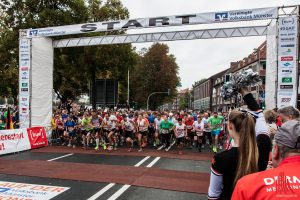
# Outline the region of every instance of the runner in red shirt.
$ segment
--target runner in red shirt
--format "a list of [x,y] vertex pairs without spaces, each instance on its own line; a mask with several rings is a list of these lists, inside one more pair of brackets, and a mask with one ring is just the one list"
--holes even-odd
[[193,121],[193,116],[188,116],[187,120],[185,122],[186,127],[187,131],[187,134],[186,139],[188,142],[191,148],[192,148],[194,137],[193,127],[194,119]]
[[232,196],[232,200],[265,200],[274,199],[287,200],[300,199],[300,172],[299,168],[300,164],[300,123],[294,119],[289,121],[285,122],[275,135],[275,142],[273,146],[272,155],[273,166],[277,168],[264,171],[246,176],[240,179],[237,183]]

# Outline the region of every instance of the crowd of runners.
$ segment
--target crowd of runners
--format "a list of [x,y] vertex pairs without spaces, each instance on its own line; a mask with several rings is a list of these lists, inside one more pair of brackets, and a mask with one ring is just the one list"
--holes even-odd
[[223,149],[225,134],[226,136],[226,119],[227,113],[195,112],[187,112],[183,111],[179,112],[138,111],[130,111],[123,109],[117,111],[101,110],[102,109],[95,110],[73,111],[72,108],[56,109],[52,121],[52,142],[60,143],[71,147],[81,146],[86,149],[91,148],[98,150],[101,148],[105,150],[117,150],[118,147],[126,146],[129,151],[138,150],[140,153],[143,149],[153,147],[162,150],[168,151],[175,145],[178,149],[178,153],[182,154],[184,148],[196,148],[200,152],[206,146],[210,148],[215,152]]

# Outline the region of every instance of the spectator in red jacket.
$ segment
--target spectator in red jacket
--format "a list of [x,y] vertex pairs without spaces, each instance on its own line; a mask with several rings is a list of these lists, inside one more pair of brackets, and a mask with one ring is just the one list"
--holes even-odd
[[233,193],[232,200],[247,200],[253,199],[257,200],[264,199],[274,199],[287,200],[300,199],[300,169],[299,171],[300,163],[300,123],[296,120],[290,120],[285,122],[275,135],[272,153],[273,166],[276,168],[253,174],[245,176],[238,181]]

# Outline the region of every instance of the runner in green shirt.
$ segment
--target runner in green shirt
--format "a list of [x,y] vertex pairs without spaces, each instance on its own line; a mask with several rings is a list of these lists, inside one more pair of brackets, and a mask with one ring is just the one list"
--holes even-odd
[[218,139],[222,126],[223,123],[222,123],[224,119],[225,118],[221,116],[216,112],[214,112],[213,116],[209,118],[208,122],[210,126],[211,130],[212,137],[213,137],[215,141],[214,140],[213,152],[217,152]]
[[91,116],[90,118],[89,113],[85,112],[87,113],[84,113],[83,118],[81,122],[82,128],[83,126],[83,133],[82,138],[84,142],[84,147],[82,148],[87,148],[89,145],[91,137],[91,132],[93,128],[92,125],[91,120]]
[[160,129],[162,136],[162,141],[163,145],[157,149],[160,150],[163,148],[165,148],[165,151],[169,151],[170,147],[170,131],[174,128],[174,124],[172,122],[168,121],[168,116],[163,116],[163,119],[161,123],[160,124]]

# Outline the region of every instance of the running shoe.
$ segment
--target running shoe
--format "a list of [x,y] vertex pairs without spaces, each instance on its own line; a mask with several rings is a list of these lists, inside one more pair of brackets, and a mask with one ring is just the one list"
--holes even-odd
[[99,150],[99,146],[97,146],[96,145],[95,150]]
[[171,146],[173,146],[175,144],[176,140],[173,140],[172,144],[171,142]]
[[107,147],[104,143],[103,145],[103,150],[106,150],[107,148]]
[[168,152],[171,148],[171,146],[170,146],[166,148],[165,151]]
[[73,145],[69,144],[66,146],[70,147]]
[[107,150],[112,151],[113,149],[112,145],[111,147],[110,145],[107,149]]
[[132,148],[130,148],[129,147],[128,152],[131,152],[132,150]]
[[143,150],[141,147],[138,151],[138,152],[142,152]]
[[77,146],[73,145],[73,149],[74,148]]
[[215,145],[213,148],[213,152],[216,153],[217,153],[217,147]]
[[160,150],[166,147],[166,145],[163,145],[161,146],[156,150]]
[[223,149],[222,145],[220,145],[219,148],[221,151]]

